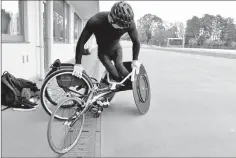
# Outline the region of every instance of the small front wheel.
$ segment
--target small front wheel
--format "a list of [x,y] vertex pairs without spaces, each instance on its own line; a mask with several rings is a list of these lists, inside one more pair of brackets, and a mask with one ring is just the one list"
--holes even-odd
[[[53,151],[59,154],[63,154],[67,152],[73,148],[76,144],[77,143],[82,132],[83,127],[84,123],[84,119],[85,117],[82,111],[80,100],[74,97],[75,98],[70,98],[66,99],[60,103],[58,105],[54,112],[52,114],[50,120],[48,124],[47,135],[48,141],[50,146]],[[62,112],[63,108],[60,108],[64,105],[69,103],[67,102],[73,103],[76,105],[72,107],[68,109],[67,110],[67,117],[65,117],[69,119],[63,120],[54,119],[58,114]]]

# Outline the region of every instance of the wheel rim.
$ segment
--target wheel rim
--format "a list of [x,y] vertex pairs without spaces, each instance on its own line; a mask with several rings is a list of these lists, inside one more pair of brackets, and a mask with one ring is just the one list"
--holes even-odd
[[[65,153],[72,149],[76,144],[77,143],[82,132],[84,123],[84,118],[85,120],[84,114],[81,114],[80,119],[76,121],[76,123],[71,127],[73,128],[68,128],[68,120],[65,120],[61,121],[57,119],[55,119],[55,115],[60,108],[61,105],[68,101],[78,102],[78,100],[74,98],[69,98],[60,103],[56,109],[53,113],[49,122],[48,127],[48,141],[51,148],[54,152],[61,154]],[[64,138],[60,138],[59,139],[60,135],[66,137]],[[55,125],[57,129],[53,130],[53,128]],[[57,127],[61,124],[61,128]],[[72,112],[74,114],[75,112],[76,111]],[[74,135],[73,132],[76,132]],[[53,135],[54,136],[56,137],[54,139]],[[79,127],[76,126],[80,125],[79,126]],[[74,108],[69,108],[72,109]],[[59,144],[59,148],[58,146]]]
[[141,65],[139,74],[135,75],[135,78],[132,84],[133,90],[133,95],[135,103],[137,107],[140,112],[140,113],[145,114],[147,113],[150,107],[150,102],[151,98],[150,87],[148,77],[145,68]]
[[137,84],[138,96],[141,102],[144,102],[142,103],[146,102],[147,99],[149,94],[148,93],[148,83],[146,77],[143,75],[141,75],[137,77]]
[[[50,96],[48,89],[49,91],[48,86],[50,83],[50,81],[54,79],[56,82],[57,80],[55,79],[59,76],[64,75],[72,75],[72,72],[63,72],[59,73],[50,78],[45,85],[42,93],[43,93],[42,101],[43,101],[44,106],[51,116],[52,112],[53,111],[54,111],[56,107],[55,104],[56,103],[54,100],[54,104],[47,99],[49,98],[46,98],[46,92],[48,96],[49,94]],[[91,86],[90,85],[86,79],[87,78],[82,77],[83,83],[84,81],[88,89],[87,88],[87,92],[91,90]],[[55,118],[63,120],[67,119],[67,118],[56,115]],[[64,97],[59,98],[61,99],[61,100],[69,98],[64,96]],[[62,89],[58,86],[60,85],[57,85],[55,86],[60,88],[58,89]],[[65,96],[65,92],[62,91],[60,92],[64,93]],[[51,109],[50,107],[51,104]]]

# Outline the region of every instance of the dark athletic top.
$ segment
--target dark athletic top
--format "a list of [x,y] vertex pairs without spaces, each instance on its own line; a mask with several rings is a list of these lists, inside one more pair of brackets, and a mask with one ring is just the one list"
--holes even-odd
[[120,47],[120,38],[123,34],[128,33],[133,43],[133,60],[138,60],[138,56],[140,48],[140,43],[138,38],[138,34],[135,23],[132,24],[130,28],[124,29],[116,29],[110,24],[108,20],[108,16],[109,12],[100,12],[91,17],[88,21],[85,27],[82,32],[77,44],[76,51],[76,57],[75,55],[76,64],[81,64],[82,53],[84,50],[84,46],[85,44],[91,36],[93,34],[95,35],[97,44],[98,46],[98,53],[103,53],[108,54],[112,52],[112,50],[116,49]]

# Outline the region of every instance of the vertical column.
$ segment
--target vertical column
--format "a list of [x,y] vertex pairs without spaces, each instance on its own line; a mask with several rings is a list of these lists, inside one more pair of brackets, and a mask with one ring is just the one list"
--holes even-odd
[[83,28],[83,21],[79,16],[80,21],[79,19],[79,26],[78,24],[79,30],[79,37],[81,35]]
[[40,77],[40,72],[41,68],[40,61],[37,59],[40,59],[40,47],[37,46],[41,45],[39,43],[39,26],[40,28],[39,21],[39,3],[38,1],[34,1],[34,5],[35,9],[34,7],[35,11],[34,9],[35,16],[34,18],[35,22],[34,20],[35,24],[35,44],[36,50],[35,48],[36,54],[36,64],[37,70],[36,72],[38,80]]
[[43,80],[44,78],[44,74],[45,76],[44,71],[44,42],[43,27],[43,1],[38,1],[39,5],[39,46],[36,46],[40,48],[40,80]]
[[47,1],[46,9],[47,17],[48,17],[47,20],[47,24],[49,24],[45,27],[47,27],[46,30],[47,28],[48,48],[48,57],[49,65],[51,65],[53,61],[52,62],[53,46],[53,40],[54,42],[53,33],[53,27],[54,29],[53,24],[53,1]]
[[74,11],[71,6],[70,4],[69,7],[69,28],[70,26],[69,31],[69,42],[70,44],[74,44],[74,38],[73,40],[74,30]]

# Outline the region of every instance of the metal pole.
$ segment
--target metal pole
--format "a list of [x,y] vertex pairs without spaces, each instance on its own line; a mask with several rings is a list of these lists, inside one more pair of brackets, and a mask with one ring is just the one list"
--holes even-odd
[[39,40],[40,56],[40,80],[43,80],[44,78],[44,46],[43,31],[43,1],[38,1],[39,3]]

